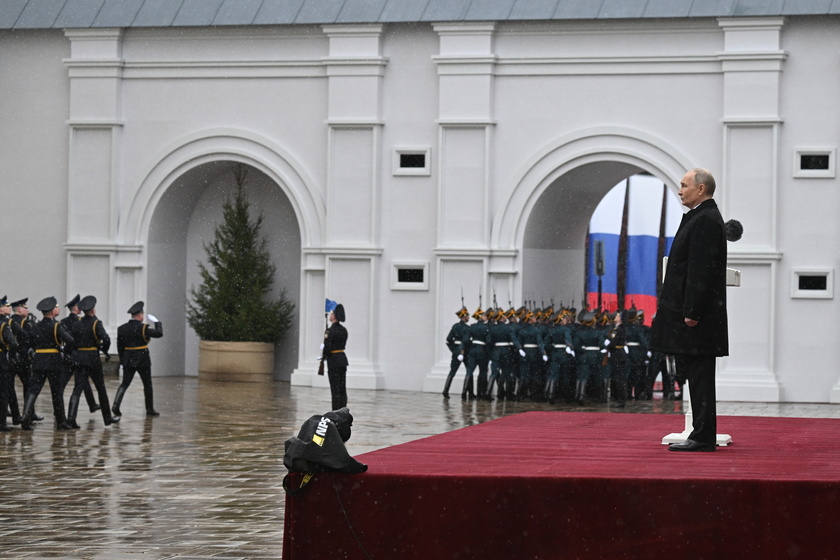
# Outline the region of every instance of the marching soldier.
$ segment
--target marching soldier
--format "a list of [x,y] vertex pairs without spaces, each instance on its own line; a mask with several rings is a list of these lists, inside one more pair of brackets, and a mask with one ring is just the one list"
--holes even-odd
[[67,418],[69,426],[74,429],[80,428],[76,420],[81,394],[86,386],[90,390],[89,379],[93,380],[99,397],[104,424],[107,426],[120,420],[120,416],[112,416],[112,412],[109,407],[108,397],[104,382],[104,375],[99,355],[100,350],[104,353],[106,361],[110,360],[109,348],[112,342],[102,323],[96,316],[96,298],[92,296],[87,296],[78,302],[78,309],[84,313],[84,317],[74,322],[71,333],[75,342],[74,350],[71,358],[75,380],[72,394],[69,401]]
[[[11,326],[18,343],[17,351],[11,355],[13,377],[17,376],[21,382],[23,390],[23,402],[25,403],[31,384],[33,343],[32,345],[33,329],[36,321],[30,317],[27,303],[29,298],[24,298],[9,304],[13,312]],[[14,388],[9,397],[9,405],[14,422],[15,417],[19,420],[21,416],[18,400]],[[32,421],[42,421],[43,417],[33,411]]]
[[120,406],[124,395],[131,383],[135,373],[139,373],[144,389],[144,397],[147,416],[160,416],[154,408],[154,402],[151,369],[151,362],[148,347],[150,339],[163,337],[162,323],[152,315],[147,316],[155,325],[153,327],[145,323],[144,302],[140,300],[129,308],[128,312],[131,316],[130,320],[118,328],[117,339],[118,352],[120,363],[123,369],[123,378],[115,396],[112,412],[115,417],[121,416]]
[[43,315],[43,319],[32,328],[32,345],[34,352],[32,363],[32,374],[20,426],[25,430],[31,430],[34,412],[35,402],[46,380],[49,380],[56,429],[61,430],[71,429],[66,420],[61,384],[63,364],[62,348],[65,344],[72,346],[74,342],[73,338],[55,318],[60,312],[55,297],[48,297],[40,301],[36,307]]
[[626,315],[625,311],[615,313],[613,326],[604,342],[611,370],[612,391],[611,396],[616,401],[619,408],[623,408],[626,404],[628,382],[627,378],[628,358],[629,350],[627,346],[627,333],[624,319]]
[[627,346],[629,351],[628,376],[628,398],[639,400],[652,398],[652,383],[650,392],[648,392],[647,357],[648,352],[647,343],[647,338],[644,325],[638,321],[638,311],[632,306],[626,313],[626,322]]
[[520,375],[521,383],[516,396],[519,401],[529,396],[534,400],[541,399],[540,388],[544,385],[543,372],[543,365],[548,359],[544,349],[544,344],[542,336],[536,324],[536,314],[527,310],[524,317],[526,325],[517,333],[518,349],[520,356]]
[[[11,310],[6,295],[0,301],[0,431],[8,431],[12,429],[6,425],[6,419],[10,394],[14,395],[14,375],[11,367],[10,356],[17,348],[17,342],[12,330],[9,317]],[[13,416],[13,424],[20,424],[20,416],[19,412]]]
[[[69,314],[64,318],[60,322],[68,332],[73,333],[73,325],[80,320],[80,310],[78,306],[81,298],[79,293],[64,306],[68,308]],[[101,408],[96,402],[87,377],[85,377],[83,391],[91,413],[95,412]],[[74,375],[72,363],[69,359],[65,359],[62,381],[62,394],[67,385]]]
[[581,325],[574,334],[573,341],[577,358],[577,380],[575,394],[575,398],[579,404],[583,405],[586,394],[586,383],[591,379],[596,380],[600,378],[600,351],[603,338],[600,331],[595,328],[595,314],[590,311],[582,311],[580,318]]
[[446,380],[444,389],[442,394],[445,399],[449,399],[449,390],[453,380],[464,358],[461,349],[461,344],[465,333],[468,329],[469,311],[464,305],[462,308],[456,312],[459,321],[452,325],[449,333],[446,338],[446,344],[451,353],[450,370]]
[[461,350],[466,362],[466,374],[461,397],[463,401],[468,397],[475,398],[472,380],[474,369],[479,368],[478,381],[478,398],[484,398],[487,391],[489,355],[489,328],[487,324],[488,313],[479,307],[472,316],[478,321],[469,326],[462,338]]
[[559,394],[564,401],[570,400],[571,391],[570,386],[572,382],[575,361],[574,359],[575,353],[573,349],[572,330],[569,326],[570,322],[570,317],[567,310],[563,309],[556,314],[552,321],[553,325],[549,330],[545,340],[546,349],[551,351],[551,357],[549,363],[545,396],[550,404],[554,404],[557,395]]
[[507,323],[508,315],[500,308],[495,311],[495,323],[490,328],[491,352],[491,371],[488,389],[488,397],[492,398],[493,387],[498,382],[497,398],[505,398],[508,393],[512,394],[513,390],[512,381],[514,354],[513,346],[515,342],[512,335],[512,327]]

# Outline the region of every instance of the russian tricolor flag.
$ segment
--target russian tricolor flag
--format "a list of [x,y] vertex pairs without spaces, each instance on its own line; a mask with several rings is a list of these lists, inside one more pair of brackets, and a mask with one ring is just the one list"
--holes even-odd
[[634,175],[615,186],[601,201],[592,216],[587,243],[587,301],[590,309],[598,307],[598,276],[596,272],[596,251],[600,242],[603,252],[603,274],[601,278],[601,308],[608,310],[617,310],[623,298],[623,308],[635,307],[644,310],[647,325],[655,313],[658,283],[661,276],[661,257],[667,256],[683,213],[679,200],[669,192],[661,180],[649,175]]

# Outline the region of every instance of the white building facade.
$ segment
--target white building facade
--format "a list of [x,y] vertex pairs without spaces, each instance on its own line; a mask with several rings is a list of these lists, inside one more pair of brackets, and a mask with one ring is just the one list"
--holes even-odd
[[342,302],[348,311],[348,387],[440,391],[450,360],[443,342],[464,296],[470,310],[496,297],[503,307],[530,299],[580,300],[584,290],[584,244],[590,215],[609,188],[633,173],[650,172],[675,191],[685,170],[702,165],[717,175],[721,213],[744,223],[744,239],[730,245],[729,266],[741,270],[742,287],[728,290],[732,355],[719,361],[718,394],[720,400],[840,402],[840,347],[833,337],[833,322],[840,312],[832,278],[840,256],[840,190],[835,171],[840,118],[840,16],[815,13],[692,17],[473,18],[351,21],[225,24],[142,25],[142,7],[131,24],[80,24],[61,10],[48,25],[28,24],[26,8],[0,22],[0,163],[2,264],[0,292],[12,298],[96,294],[99,314],[113,334],[137,299],[165,323],[166,337],[154,344],[155,375],[197,375],[197,340],[183,316],[188,289],[199,282],[197,266],[233,185],[232,165],[249,165],[249,191],[278,269],[277,282],[297,304],[297,325],[277,350],[277,378],[298,385],[326,385],[315,373],[324,324],[324,298]]

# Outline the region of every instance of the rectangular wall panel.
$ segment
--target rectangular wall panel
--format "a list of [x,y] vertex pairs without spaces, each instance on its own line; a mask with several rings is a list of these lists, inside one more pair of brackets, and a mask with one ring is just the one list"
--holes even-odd
[[440,194],[440,245],[445,246],[465,247],[474,246],[485,246],[487,242],[487,192],[486,130],[482,127],[476,128],[443,128],[442,132]]
[[774,306],[771,296],[772,290],[772,267],[768,265],[748,265],[740,264],[732,267],[741,270],[741,286],[727,288],[727,298],[730,341],[730,354],[726,364],[727,369],[743,371],[772,371],[771,342],[772,311]]
[[440,319],[436,348],[436,361],[449,363],[450,355],[444,341],[452,325],[458,320],[456,314],[461,307],[461,296],[463,292],[464,302],[471,314],[479,307],[479,289],[482,294],[482,309],[492,305],[492,294],[488,294],[485,284],[485,262],[480,259],[471,260],[461,259],[441,259],[438,264],[439,276],[439,298],[438,303],[439,307],[437,315]]
[[774,146],[774,128],[770,126],[730,126],[727,131],[727,177],[717,186],[722,192],[714,194],[716,199],[727,201],[722,209],[725,220],[732,218],[741,221],[744,226],[744,234],[738,245],[775,249],[776,177],[776,160]]
[[344,323],[349,332],[348,336],[347,353],[350,364],[372,361],[372,336],[375,331],[374,318],[374,304],[372,299],[373,273],[373,262],[367,258],[347,259],[333,258],[328,261],[328,287],[325,297],[344,305],[348,320]]
[[[97,299],[97,316],[107,321],[111,307],[110,257],[106,255],[88,254],[71,254],[69,258],[68,285],[77,289],[70,297],[78,293],[83,297],[87,295],[94,295]],[[61,294],[53,294],[60,300]],[[126,309],[133,303],[131,302],[126,305]]]
[[329,242],[335,245],[373,245],[375,236],[376,199],[374,163],[375,159],[374,150],[375,135],[372,128],[337,128],[332,131],[331,164],[327,214],[330,218],[327,225]]
[[71,241],[110,240],[111,207],[112,157],[112,129],[73,129],[71,136],[71,146],[69,198],[69,237]]

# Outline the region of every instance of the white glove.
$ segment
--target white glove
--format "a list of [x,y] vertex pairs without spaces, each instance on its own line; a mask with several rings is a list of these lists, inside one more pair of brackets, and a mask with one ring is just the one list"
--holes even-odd
[[520,349],[519,352],[520,356],[524,358],[525,356],[526,358],[526,354],[524,350]]
[[545,362],[549,361],[548,360],[548,356],[544,354],[542,356],[542,360]]
[[647,357],[650,358],[652,357],[652,355],[651,351],[648,351],[647,353]]
[[573,350],[569,347],[567,346],[565,350],[567,354],[574,356],[575,354]]
[[609,346],[610,342],[610,340],[609,339],[605,339],[604,344],[605,346]]
[[147,315],[148,320],[154,323],[159,322],[157,318],[154,315],[148,314]]
[[606,349],[602,349],[600,352],[605,354],[606,352],[607,354],[607,350]]
[[323,343],[321,344],[319,349],[323,351],[323,350],[325,347],[325,346]]
[[573,350],[570,352],[573,358],[574,356],[575,358],[576,354]]
[[625,346],[624,349],[625,353],[628,354],[629,354],[629,348]]
[[493,362],[492,361],[491,359],[489,362],[488,360],[488,368],[492,367]]
[[465,357],[461,354],[460,353],[457,357],[457,358],[459,362],[463,362],[464,358]]

